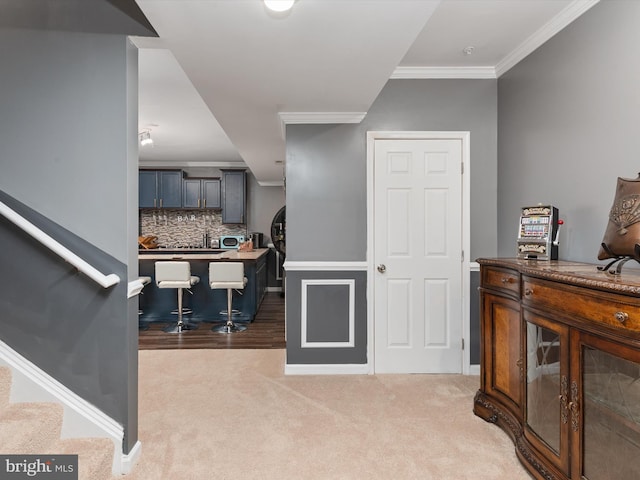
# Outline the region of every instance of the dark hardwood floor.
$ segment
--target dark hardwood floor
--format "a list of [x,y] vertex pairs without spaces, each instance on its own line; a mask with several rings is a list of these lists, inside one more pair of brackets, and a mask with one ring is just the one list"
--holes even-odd
[[262,349],[285,348],[285,305],[284,298],[278,293],[267,293],[253,322],[249,324],[246,331],[229,334],[211,332],[212,323],[200,323],[199,329],[178,334],[168,334],[161,330],[168,324],[156,322],[149,323],[149,329],[139,331],[139,350],[168,349]]

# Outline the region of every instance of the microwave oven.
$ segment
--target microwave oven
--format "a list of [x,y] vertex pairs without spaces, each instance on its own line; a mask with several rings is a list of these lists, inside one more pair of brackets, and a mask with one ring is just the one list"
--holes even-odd
[[219,248],[222,249],[233,249],[237,250],[241,243],[245,242],[245,235],[226,235],[220,237]]

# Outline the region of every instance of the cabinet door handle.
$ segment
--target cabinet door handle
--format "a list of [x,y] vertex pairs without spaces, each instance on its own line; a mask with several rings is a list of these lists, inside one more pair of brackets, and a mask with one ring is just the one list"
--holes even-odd
[[578,386],[574,380],[571,384],[571,401],[569,402],[568,407],[571,413],[571,425],[574,432],[577,432],[579,428],[579,422],[580,410],[578,398]]
[[531,296],[534,292],[534,290],[530,288],[526,288],[525,291],[525,296]]
[[163,201],[161,197],[159,204],[160,204],[160,208],[162,208],[163,205]]
[[623,324],[627,321],[629,317],[628,313],[621,311],[619,311],[615,313],[614,316],[616,320]]
[[197,204],[197,208],[200,208],[200,199],[198,199]]
[[501,279],[501,282],[504,284],[513,283],[513,280],[514,279],[505,277]]
[[561,376],[561,393],[559,396],[561,407],[561,420],[563,424],[568,424],[568,414],[569,410],[568,403],[568,383],[566,375]]
[[203,208],[206,208],[206,199],[207,198],[203,199]]

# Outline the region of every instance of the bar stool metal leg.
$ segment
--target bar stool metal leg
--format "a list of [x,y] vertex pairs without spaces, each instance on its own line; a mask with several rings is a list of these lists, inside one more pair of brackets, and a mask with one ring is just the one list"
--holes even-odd
[[212,331],[220,333],[231,333],[245,331],[248,327],[245,325],[239,325],[233,322],[232,317],[233,314],[232,307],[233,289],[229,288],[227,291],[227,320],[225,324],[220,325],[212,327]]
[[183,331],[194,330],[198,328],[197,324],[186,322],[183,319],[183,291],[182,287],[177,289],[178,303],[178,308],[177,310],[178,320],[176,324],[170,325],[164,328],[163,331],[167,333],[182,333]]

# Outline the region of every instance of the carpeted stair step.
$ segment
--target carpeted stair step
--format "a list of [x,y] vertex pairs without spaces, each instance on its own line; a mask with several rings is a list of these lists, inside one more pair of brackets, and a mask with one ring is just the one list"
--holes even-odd
[[9,368],[0,366],[0,410],[2,410],[9,402],[12,378],[11,371]]
[[54,454],[69,454],[78,455],[78,480],[108,480],[112,478],[113,444],[111,440],[103,438],[74,438],[72,439],[61,439],[44,452]]
[[47,454],[60,455],[69,454],[78,455],[78,480],[108,480],[112,479],[113,443],[110,439],[100,438],[84,438],[60,439],[63,415],[63,406],[53,403],[37,402],[39,403],[24,402],[10,403],[10,396],[12,377],[11,368],[0,366],[0,454],[31,454],[40,455]]
[[59,440],[62,422],[63,409],[60,405],[49,403],[37,403],[21,402],[5,404],[0,410],[0,451],[4,454],[38,454],[50,448],[55,442]]

